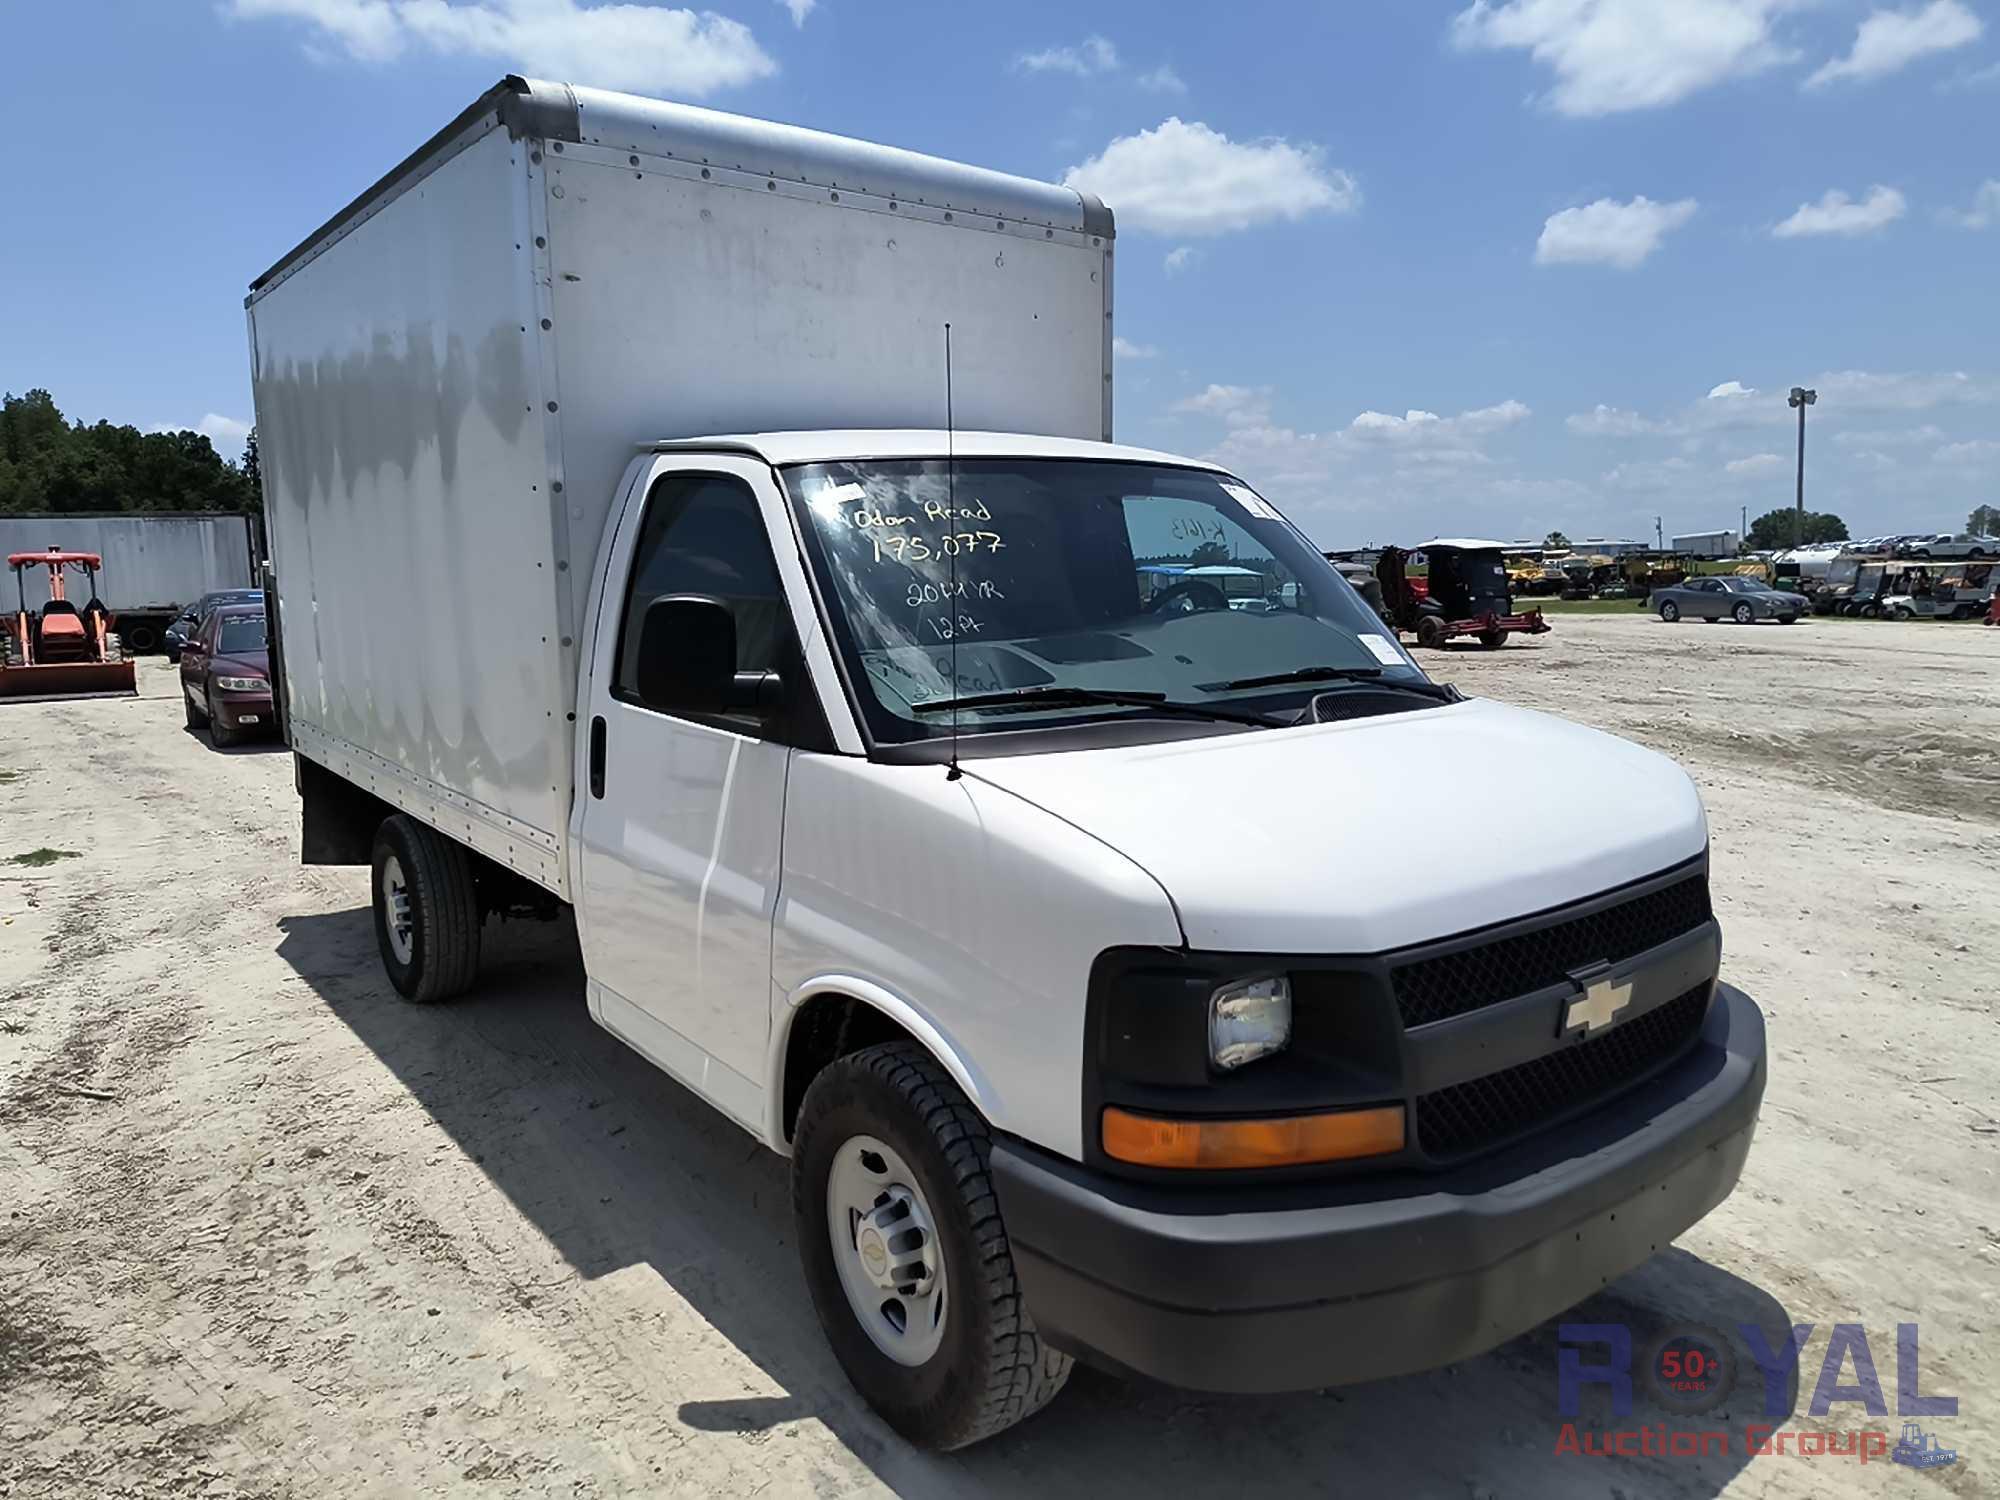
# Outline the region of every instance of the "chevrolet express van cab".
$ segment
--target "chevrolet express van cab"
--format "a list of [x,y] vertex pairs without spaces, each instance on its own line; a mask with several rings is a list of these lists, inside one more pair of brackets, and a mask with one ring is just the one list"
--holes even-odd
[[[248,300],[273,559],[274,675],[302,798],[304,858],[368,865],[384,967],[411,1002],[442,1002],[474,985],[485,916],[540,905],[574,912],[592,1017],[790,1161],[802,1269],[833,1352],[864,1397],[913,1440],[948,1449],[994,1434],[1050,1400],[1076,1359],[1205,1390],[1275,1391],[1363,1380],[1465,1358],[1542,1322],[1658,1250],[1731,1191],[1748,1151],[1766,1075],[1760,1012],[1719,977],[1705,814],[1688,776],[1652,751],[1432,683],[1327,560],[1255,488],[1212,464],[1110,442],[1112,217],[1079,194],[863,143],[625,96],[509,78],[256,283]],[[1582,847],[1551,817],[1492,821],[1500,802],[1611,830]]]

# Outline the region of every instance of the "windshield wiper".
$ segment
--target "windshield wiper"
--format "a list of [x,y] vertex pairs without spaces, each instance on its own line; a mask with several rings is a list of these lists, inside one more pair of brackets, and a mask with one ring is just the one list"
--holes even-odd
[[1204,691],[1222,691],[1243,690],[1296,683],[1342,680],[1364,681],[1376,686],[1405,690],[1447,702],[1459,701],[1462,695],[1448,684],[1385,678],[1380,667],[1347,667],[1318,665],[1303,667],[1286,672],[1249,677],[1213,684],[1197,684]]
[[1258,714],[1168,699],[1164,693],[1145,691],[1122,691],[1058,685],[1043,685],[936,700],[912,705],[912,713],[925,714],[993,707],[1117,706],[1143,708],[1222,722],[1238,723],[1260,727],[1291,727],[1289,721]]

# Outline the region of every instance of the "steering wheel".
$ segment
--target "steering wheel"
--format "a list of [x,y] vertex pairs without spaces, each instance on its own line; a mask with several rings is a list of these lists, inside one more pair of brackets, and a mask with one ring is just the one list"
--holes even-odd
[[1145,614],[1189,614],[1210,611],[1226,611],[1229,607],[1227,596],[1217,586],[1202,580],[1189,580],[1176,583],[1156,593],[1142,608]]

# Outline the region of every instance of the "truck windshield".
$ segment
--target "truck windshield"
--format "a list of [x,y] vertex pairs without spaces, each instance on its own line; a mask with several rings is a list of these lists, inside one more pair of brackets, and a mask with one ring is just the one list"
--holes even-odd
[[1176,706],[1224,710],[1254,699],[1257,714],[1283,716],[1317,691],[1350,690],[1361,680],[1429,686],[1369,608],[1320,554],[1253,491],[1222,474],[1133,463],[1023,459],[960,459],[953,474],[941,460],[816,463],[783,471],[851,679],[874,739],[895,744],[950,735],[942,700],[979,698],[958,714],[961,735],[1150,713],[1144,704],[1109,704],[1093,694],[1149,694]]

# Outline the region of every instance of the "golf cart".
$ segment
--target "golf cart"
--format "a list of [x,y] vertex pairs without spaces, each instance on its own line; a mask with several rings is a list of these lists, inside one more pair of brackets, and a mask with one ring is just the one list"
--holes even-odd
[[1933,581],[1928,568],[1907,569],[1880,600],[1881,613],[1896,620],[1925,619],[1965,620],[1984,613],[1993,592],[1994,564],[1977,563],[1945,568]]
[[[1420,646],[1436,650],[1457,636],[1475,636],[1486,649],[1499,649],[1511,633],[1539,634],[1550,628],[1540,610],[1514,611],[1500,542],[1469,539],[1437,539],[1412,552],[1393,547],[1384,548],[1377,567],[1388,622],[1398,631],[1413,631]],[[1412,579],[1407,572],[1408,561],[1417,557],[1428,563],[1428,577]]]
[[[49,698],[136,694],[135,663],[124,657],[118,637],[111,632],[113,617],[96,595],[96,577],[102,562],[98,553],[65,552],[53,547],[45,551],[8,554],[6,562],[16,575],[18,607],[0,626],[0,698]],[[26,597],[26,575],[33,568],[47,569],[48,599],[32,609]],[[65,574],[69,570],[85,576],[89,597],[81,609],[66,597]]]

